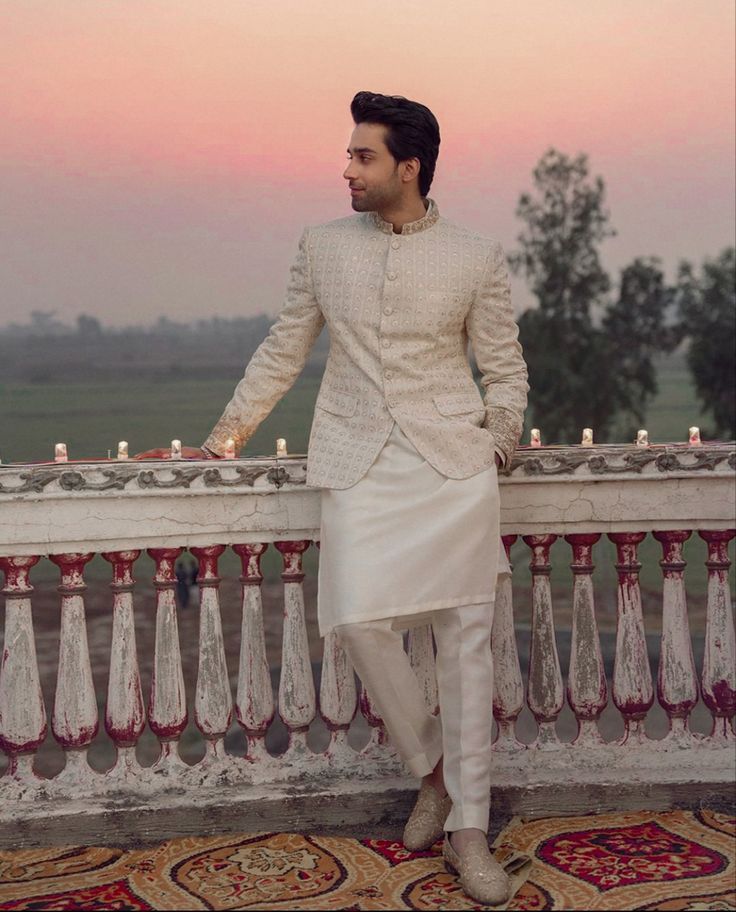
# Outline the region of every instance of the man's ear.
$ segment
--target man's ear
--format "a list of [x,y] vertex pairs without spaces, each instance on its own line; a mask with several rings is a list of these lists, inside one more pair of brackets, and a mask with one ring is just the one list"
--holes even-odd
[[402,182],[409,182],[418,177],[421,167],[419,159],[415,157],[401,161],[401,178]]

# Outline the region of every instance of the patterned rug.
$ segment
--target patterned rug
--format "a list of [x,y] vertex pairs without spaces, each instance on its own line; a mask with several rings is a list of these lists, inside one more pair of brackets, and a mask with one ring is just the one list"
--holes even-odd
[[[90,847],[49,848],[0,853],[0,910],[247,910],[458,910],[483,908],[469,900],[443,866],[439,844],[428,852],[408,853],[400,843],[377,839],[362,840],[289,834],[270,834],[205,838],[181,838],[142,850]],[[512,822],[493,843],[496,857],[511,869],[516,894],[506,908],[521,910],[736,910],[735,818],[711,811],[662,813],[643,812]]]

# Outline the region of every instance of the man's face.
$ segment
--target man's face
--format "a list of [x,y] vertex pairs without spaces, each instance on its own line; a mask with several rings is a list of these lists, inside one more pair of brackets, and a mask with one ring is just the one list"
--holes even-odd
[[348,182],[351,193],[351,203],[354,210],[360,212],[386,209],[400,202],[402,194],[401,164],[396,162],[386,146],[385,140],[387,128],[381,124],[361,123],[353,129],[348,149],[349,164],[342,175]]

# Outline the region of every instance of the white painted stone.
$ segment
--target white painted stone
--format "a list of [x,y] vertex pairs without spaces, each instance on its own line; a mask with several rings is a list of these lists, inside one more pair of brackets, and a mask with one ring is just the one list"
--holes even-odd
[[493,746],[495,751],[502,752],[524,750],[526,746],[517,738],[515,729],[516,721],[524,706],[524,691],[514,625],[513,608],[512,580],[510,575],[501,575],[496,591],[492,632],[492,651],[494,667],[494,682],[493,709],[498,729],[498,735]]

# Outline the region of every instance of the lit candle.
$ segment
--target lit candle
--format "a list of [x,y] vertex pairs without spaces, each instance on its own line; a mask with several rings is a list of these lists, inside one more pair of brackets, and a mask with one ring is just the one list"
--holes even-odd
[[276,457],[284,457],[288,455],[286,443],[286,439],[282,438],[278,438],[276,441]]
[[689,444],[692,446],[701,446],[702,442],[700,436],[700,430],[698,426],[694,426],[689,428]]
[[235,442],[233,438],[227,438],[225,445],[225,449],[224,458],[229,459],[233,459],[236,457],[236,453]]
[[593,428],[584,428],[582,434],[581,446],[593,446]]
[[180,440],[175,439],[171,441],[171,446],[170,459],[182,459],[182,445]]
[[68,456],[67,447],[65,443],[57,443],[55,446],[55,462],[68,462]]
[[541,433],[540,429],[532,428],[530,434],[530,443],[531,447],[542,447],[541,438]]
[[118,444],[117,459],[121,460],[125,460],[129,458],[128,445],[128,441],[120,441]]
[[636,445],[640,447],[649,447],[648,435],[648,431],[644,429],[640,429],[637,433]]

